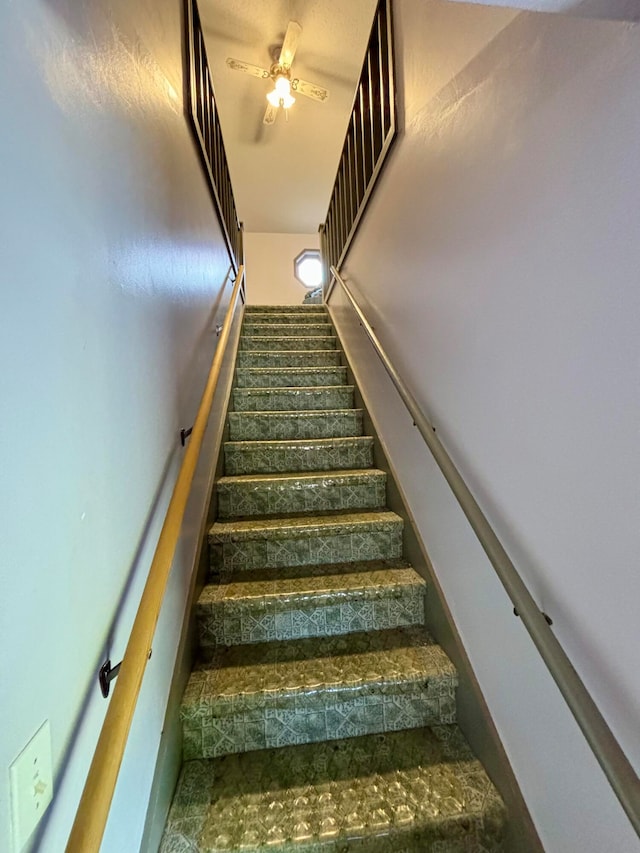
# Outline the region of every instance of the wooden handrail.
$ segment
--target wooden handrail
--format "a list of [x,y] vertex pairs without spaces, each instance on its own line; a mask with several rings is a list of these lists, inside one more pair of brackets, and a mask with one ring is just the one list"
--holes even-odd
[[244,267],[240,265],[221,333],[190,438],[171,498],[111,700],[105,718],[66,849],[68,853],[98,853],[102,839],[143,677],[151,652],[153,638],[174,556],[189,494],[199,455],[231,328],[233,315],[244,274]]

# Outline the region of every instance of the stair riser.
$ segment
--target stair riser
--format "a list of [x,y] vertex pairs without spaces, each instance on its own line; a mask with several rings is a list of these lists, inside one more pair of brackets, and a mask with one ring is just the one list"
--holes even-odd
[[291,324],[295,325],[312,324],[330,324],[330,319],[327,312],[314,312],[311,314],[289,314],[259,313],[245,314],[244,323],[257,326]]
[[236,370],[235,378],[236,388],[304,387],[338,385],[347,385],[347,370],[343,367],[328,367],[324,368],[314,367],[305,369],[294,369],[278,370],[273,368],[265,370],[260,370],[243,368]]
[[327,314],[326,307],[322,305],[316,306],[288,305],[263,305],[259,306],[249,305],[245,310],[245,315],[262,315],[266,314],[289,315],[295,315],[304,316],[320,314]]
[[395,529],[354,533],[343,535],[323,535],[301,538],[248,540],[218,544],[210,537],[211,570],[214,577],[221,574],[226,576],[235,571],[308,565],[323,563],[348,562],[399,558],[402,553],[402,532],[400,525]]
[[353,408],[354,399],[353,386],[338,387],[327,388],[271,389],[236,389],[232,395],[232,404],[235,411],[300,411]]
[[257,336],[240,337],[239,346],[240,351],[267,351],[271,350],[280,351],[295,350],[327,350],[336,348],[337,342],[335,336],[311,337],[279,337]]
[[218,699],[215,709],[203,705],[189,710],[189,716],[183,716],[183,741],[184,759],[209,758],[231,753],[323,741],[412,728],[455,721],[455,679],[445,677],[428,682],[385,686],[363,684],[360,688],[344,690],[320,690],[302,695],[278,695],[264,699],[263,707],[242,707],[235,697],[225,705]]
[[268,413],[229,413],[230,441],[293,440],[350,437],[363,436],[362,413],[359,409],[342,412],[309,412],[303,417],[297,414]]
[[286,337],[290,336],[297,337],[329,337],[333,335],[332,325],[325,323],[313,323],[295,324],[291,323],[277,324],[256,324],[245,321],[242,330],[242,336],[251,336]]
[[340,366],[341,352],[334,349],[313,349],[306,351],[279,351],[265,350],[259,351],[247,350],[238,352],[236,364],[237,368],[254,367],[261,368],[274,367],[278,368],[289,367],[293,368],[300,367],[311,367]]
[[336,441],[330,445],[315,449],[312,445],[306,448],[294,448],[286,447],[282,449],[272,448],[266,449],[253,445],[243,447],[239,444],[226,443],[224,448],[225,464],[225,474],[230,475],[268,473],[363,469],[373,466],[373,441],[359,439],[351,444],[347,437],[342,445]]
[[301,512],[369,509],[383,507],[385,503],[386,491],[386,478],[382,476],[375,476],[362,483],[345,483],[335,482],[335,478],[327,478],[307,483],[303,480],[293,480],[281,485],[277,483],[240,483],[218,484],[218,515],[222,518],[245,516],[282,514]]
[[316,637],[346,635],[361,631],[382,630],[424,624],[424,590],[416,589],[406,593],[389,595],[376,599],[357,597],[351,593],[345,596],[343,602],[324,605],[312,601],[290,603],[272,600],[253,602],[221,602],[216,604],[198,605],[196,609],[200,644],[203,650],[218,645],[236,645]]

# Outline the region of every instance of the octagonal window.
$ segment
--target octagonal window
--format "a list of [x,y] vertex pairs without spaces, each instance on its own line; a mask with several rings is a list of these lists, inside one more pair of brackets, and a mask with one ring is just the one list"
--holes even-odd
[[306,287],[311,289],[319,287],[323,281],[323,267],[321,259],[320,251],[315,249],[304,249],[294,260],[294,274],[296,279]]

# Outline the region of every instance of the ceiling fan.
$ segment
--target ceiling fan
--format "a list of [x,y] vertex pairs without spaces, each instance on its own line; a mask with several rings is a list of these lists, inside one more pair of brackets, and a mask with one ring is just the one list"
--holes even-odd
[[226,62],[231,69],[252,75],[259,78],[272,80],[275,88],[266,95],[268,103],[263,120],[264,124],[270,125],[274,123],[280,108],[284,110],[286,118],[288,109],[292,106],[295,101],[292,91],[318,101],[325,101],[329,94],[328,90],[318,85],[300,79],[291,77],[291,67],[302,30],[301,26],[296,21],[290,21],[287,28],[283,44],[276,59],[268,70],[264,68],[232,58],[227,58]]

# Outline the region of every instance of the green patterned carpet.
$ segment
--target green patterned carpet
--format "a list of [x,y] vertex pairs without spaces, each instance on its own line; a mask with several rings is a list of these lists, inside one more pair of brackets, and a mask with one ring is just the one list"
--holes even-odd
[[201,653],[185,691],[181,710],[184,764],[161,845],[161,853],[226,853],[230,851],[288,853],[419,853],[477,853],[501,850],[506,818],[503,803],[455,724],[457,672],[441,648],[429,637],[424,626],[426,583],[403,558],[403,520],[386,508],[386,473],[374,467],[374,438],[363,434],[363,420],[325,307],[253,306],[246,310],[229,413],[229,439],[223,448],[225,473],[217,483],[218,519],[209,532],[210,578],[195,607]]

